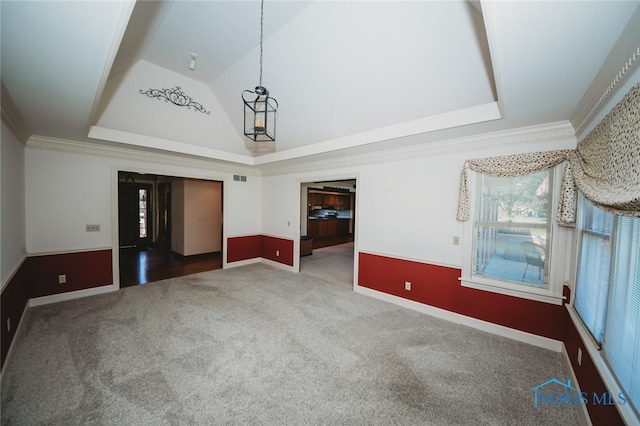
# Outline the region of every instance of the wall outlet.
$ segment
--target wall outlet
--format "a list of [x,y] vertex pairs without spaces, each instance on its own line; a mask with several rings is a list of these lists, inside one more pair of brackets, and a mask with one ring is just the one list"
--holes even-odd
[[577,361],[579,366],[581,366],[582,360],[582,350],[579,346],[577,354]]
[[276,250],[276,256],[279,257],[280,253],[279,254],[279,250]]
[[454,236],[453,239],[453,245],[459,245],[460,243],[460,237],[458,236]]
[[86,232],[99,232],[100,230],[100,225],[98,224],[87,224],[86,227]]
[[410,291],[411,289],[411,282],[407,281],[405,281],[405,290]]
[[60,275],[58,277],[59,284],[65,284],[66,282],[66,275],[64,274]]

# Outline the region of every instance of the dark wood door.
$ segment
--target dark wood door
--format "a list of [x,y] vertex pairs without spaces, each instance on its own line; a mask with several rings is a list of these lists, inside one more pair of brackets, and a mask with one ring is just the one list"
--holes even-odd
[[171,231],[171,183],[168,182],[158,184],[157,195],[158,193],[158,211],[159,215],[158,230],[158,243],[165,245],[170,247]]
[[118,194],[119,228],[119,243],[120,247],[132,247],[145,248],[151,240],[152,225],[152,212],[151,193],[152,185],[126,182],[120,182]]

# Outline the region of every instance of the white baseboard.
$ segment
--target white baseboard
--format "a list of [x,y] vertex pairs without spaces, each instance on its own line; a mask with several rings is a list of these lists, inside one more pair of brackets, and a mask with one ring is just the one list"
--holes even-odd
[[225,269],[229,268],[233,268],[247,265],[257,263],[259,263],[261,258],[253,258],[249,259],[238,261],[223,264],[223,268]]
[[292,272],[295,272],[294,267],[270,260],[271,259],[260,258],[260,262],[263,263],[279,268]]
[[530,344],[557,352],[561,352],[563,346],[563,342],[495,324],[424,304],[356,285],[354,289],[355,292],[382,300],[429,315],[442,319],[478,329],[487,332]]
[[33,307],[75,299],[90,296],[117,291],[118,289],[113,285],[108,285],[75,291],[52,295],[39,297],[30,299],[28,306]]
[[[571,375],[571,379],[577,392],[577,393],[581,394],[581,389],[578,381],[572,366],[568,353],[563,342],[561,352],[563,355],[566,365],[569,370]],[[587,408],[586,404],[581,404],[582,409],[581,410],[582,417],[585,425],[589,426],[593,426]]]
[[26,303],[18,323],[15,330],[14,337],[11,342],[6,356],[5,361],[0,372],[0,382],[1,384],[3,374],[5,367],[9,364],[12,357],[13,351],[14,346],[15,348],[15,342],[20,333],[23,326],[25,317],[29,307],[29,303]]
[[255,258],[239,261],[228,263],[224,265],[224,268],[231,268],[243,266],[256,263],[262,263],[266,264],[292,272],[295,272],[294,267],[260,257]]

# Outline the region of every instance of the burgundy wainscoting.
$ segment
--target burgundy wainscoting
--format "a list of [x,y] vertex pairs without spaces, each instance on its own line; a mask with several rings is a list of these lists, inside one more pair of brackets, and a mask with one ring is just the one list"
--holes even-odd
[[[4,365],[8,352],[25,309],[29,298],[27,280],[27,262],[23,262],[14,275],[9,281],[2,291],[1,298],[1,338],[0,336],[1,356],[0,368]],[[10,321],[11,329],[7,329],[8,320]]]
[[[585,346],[584,342],[568,312],[565,307],[566,323],[564,342],[566,351],[570,360],[572,368],[582,392],[587,392],[589,400],[592,401],[592,396],[594,392],[600,395],[609,391],[603,381],[596,367]],[[587,404],[587,408],[591,422],[595,426],[601,425],[605,426],[624,425],[624,422],[615,405],[599,404]],[[582,350],[582,356],[581,365],[577,364],[578,348]],[[568,287],[564,288],[568,299]]]
[[227,262],[233,262],[257,258],[263,258],[291,266],[293,266],[293,240],[261,235],[252,235],[254,236],[233,237],[227,239]]
[[[359,253],[358,285],[368,288],[495,324],[549,338],[561,341],[563,339],[566,319],[565,307],[461,286],[459,279],[462,273],[460,269],[365,253]],[[411,291],[405,290],[405,281],[411,282]]]
[[261,241],[261,257],[267,259],[291,266],[293,266],[293,241],[291,240],[268,236],[263,235]]
[[257,258],[261,256],[261,235],[253,235],[251,236],[233,237],[227,239],[227,262],[234,262]]
[[[88,289],[113,284],[112,261],[112,249],[47,255],[29,257],[27,261],[28,269],[29,297],[33,298],[80,290]],[[60,284],[58,279],[60,275],[66,275],[66,284]]]

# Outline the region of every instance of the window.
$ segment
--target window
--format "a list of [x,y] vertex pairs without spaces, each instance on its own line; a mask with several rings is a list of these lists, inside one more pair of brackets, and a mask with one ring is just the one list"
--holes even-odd
[[[544,296],[561,292],[555,287],[550,288],[550,251],[551,247],[554,170],[550,168],[538,172],[516,177],[495,177],[479,173],[475,174],[475,185],[471,229],[466,228],[472,235],[471,249],[464,255],[471,261],[467,261],[469,272],[463,274],[463,285],[490,290],[496,287],[512,290],[508,294],[548,301]],[[531,297],[532,294],[542,295],[542,298]],[[558,303],[560,295],[552,301]]]
[[578,225],[580,244],[581,248],[577,274],[577,281],[581,283],[576,290],[574,306],[588,329],[597,343],[601,344],[603,339],[607,297],[608,293],[608,285],[600,285],[608,282],[610,270],[611,248],[610,240],[613,222],[613,215],[596,208],[581,197],[579,203],[581,212]]
[[147,205],[148,198],[147,193],[147,189],[138,189],[139,223],[139,238],[147,238],[148,222],[148,203]]
[[601,345],[603,357],[627,396],[627,401],[640,408],[640,219],[617,216],[601,211],[581,197],[579,205],[580,223],[580,250],[574,308],[596,341]]

